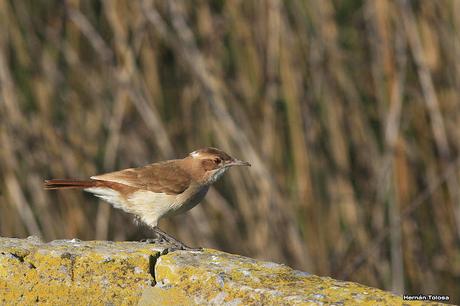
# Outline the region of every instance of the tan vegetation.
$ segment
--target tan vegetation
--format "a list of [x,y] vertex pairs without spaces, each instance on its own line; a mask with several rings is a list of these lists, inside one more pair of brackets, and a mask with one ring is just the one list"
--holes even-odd
[[321,0],[297,1],[114,1],[48,1],[0,1],[0,235],[15,237],[38,235],[47,240],[62,238],[130,240],[148,237],[148,230],[139,231],[131,218],[78,191],[46,192],[41,187],[44,178],[86,178],[90,175],[181,156],[200,147],[213,145],[254,164],[250,171],[233,170],[209,192],[205,202],[187,214],[159,224],[185,242],[284,263],[317,274],[352,280],[401,293],[447,294],[460,302],[460,207],[458,153],[460,146],[460,18],[460,1],[343,1]]

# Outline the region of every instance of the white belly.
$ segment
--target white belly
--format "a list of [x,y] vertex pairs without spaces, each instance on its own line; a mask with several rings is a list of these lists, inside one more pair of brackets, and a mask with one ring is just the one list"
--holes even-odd
[[170,195],[163,193],[156,193],[151,191],[141,190],[133,193],[126,197],[121,196],[118,192],[112,189],[100,187],[94,188],[88,188],[84,190],[92,193],[110,203],[115,207],[137,216],[146,224],[153,227],[157,225],[160,218],[175,215],[186,211],[197,205],[205,196],[210,186],[205,186],[200,188],[190,188],[186,190],[181,194],[177,195]]

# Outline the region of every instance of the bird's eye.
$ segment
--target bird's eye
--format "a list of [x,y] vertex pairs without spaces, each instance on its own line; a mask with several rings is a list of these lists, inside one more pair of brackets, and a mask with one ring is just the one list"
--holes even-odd
[[220,158],[215,158],[214,160],[213,158],[213,162],[216,164],[220,164],[221,160]]

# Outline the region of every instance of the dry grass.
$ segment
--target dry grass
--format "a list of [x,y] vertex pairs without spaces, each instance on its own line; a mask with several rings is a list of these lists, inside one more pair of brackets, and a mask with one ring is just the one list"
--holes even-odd
[[199,147],[213,145],[254,164],[250,171],[234,169],[210,191],[204,203],[186,214],[160,224],[167,230],[189,243],[286,263],[314,273],[348,279],[398,292],[450,294],[453,301],[460,302],[460,206],[458,153],[460,146],[460,35],[460,2],[454,0],[432,1],[341,1],[321,0],[299,1],[102,1],[0,1],[0,235],[23,237],[35,234],[47,240],[62,238],[134,240],[149,235],[147,230],[140,232],[127,216],[79,192],[45,192],[41,187],[43,178],[86,177],[93,174],[180,156]]

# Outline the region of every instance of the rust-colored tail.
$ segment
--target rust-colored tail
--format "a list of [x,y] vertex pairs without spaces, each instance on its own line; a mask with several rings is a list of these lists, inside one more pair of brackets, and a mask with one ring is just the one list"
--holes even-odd
[[52,179],[50,180],[45,180],[44,185],[44,189],[46,190],[61,189],[66,189],[75,188],[82,189],[92,187],[96,185],[97,181],[95,180],[87,180],[65,179]]

